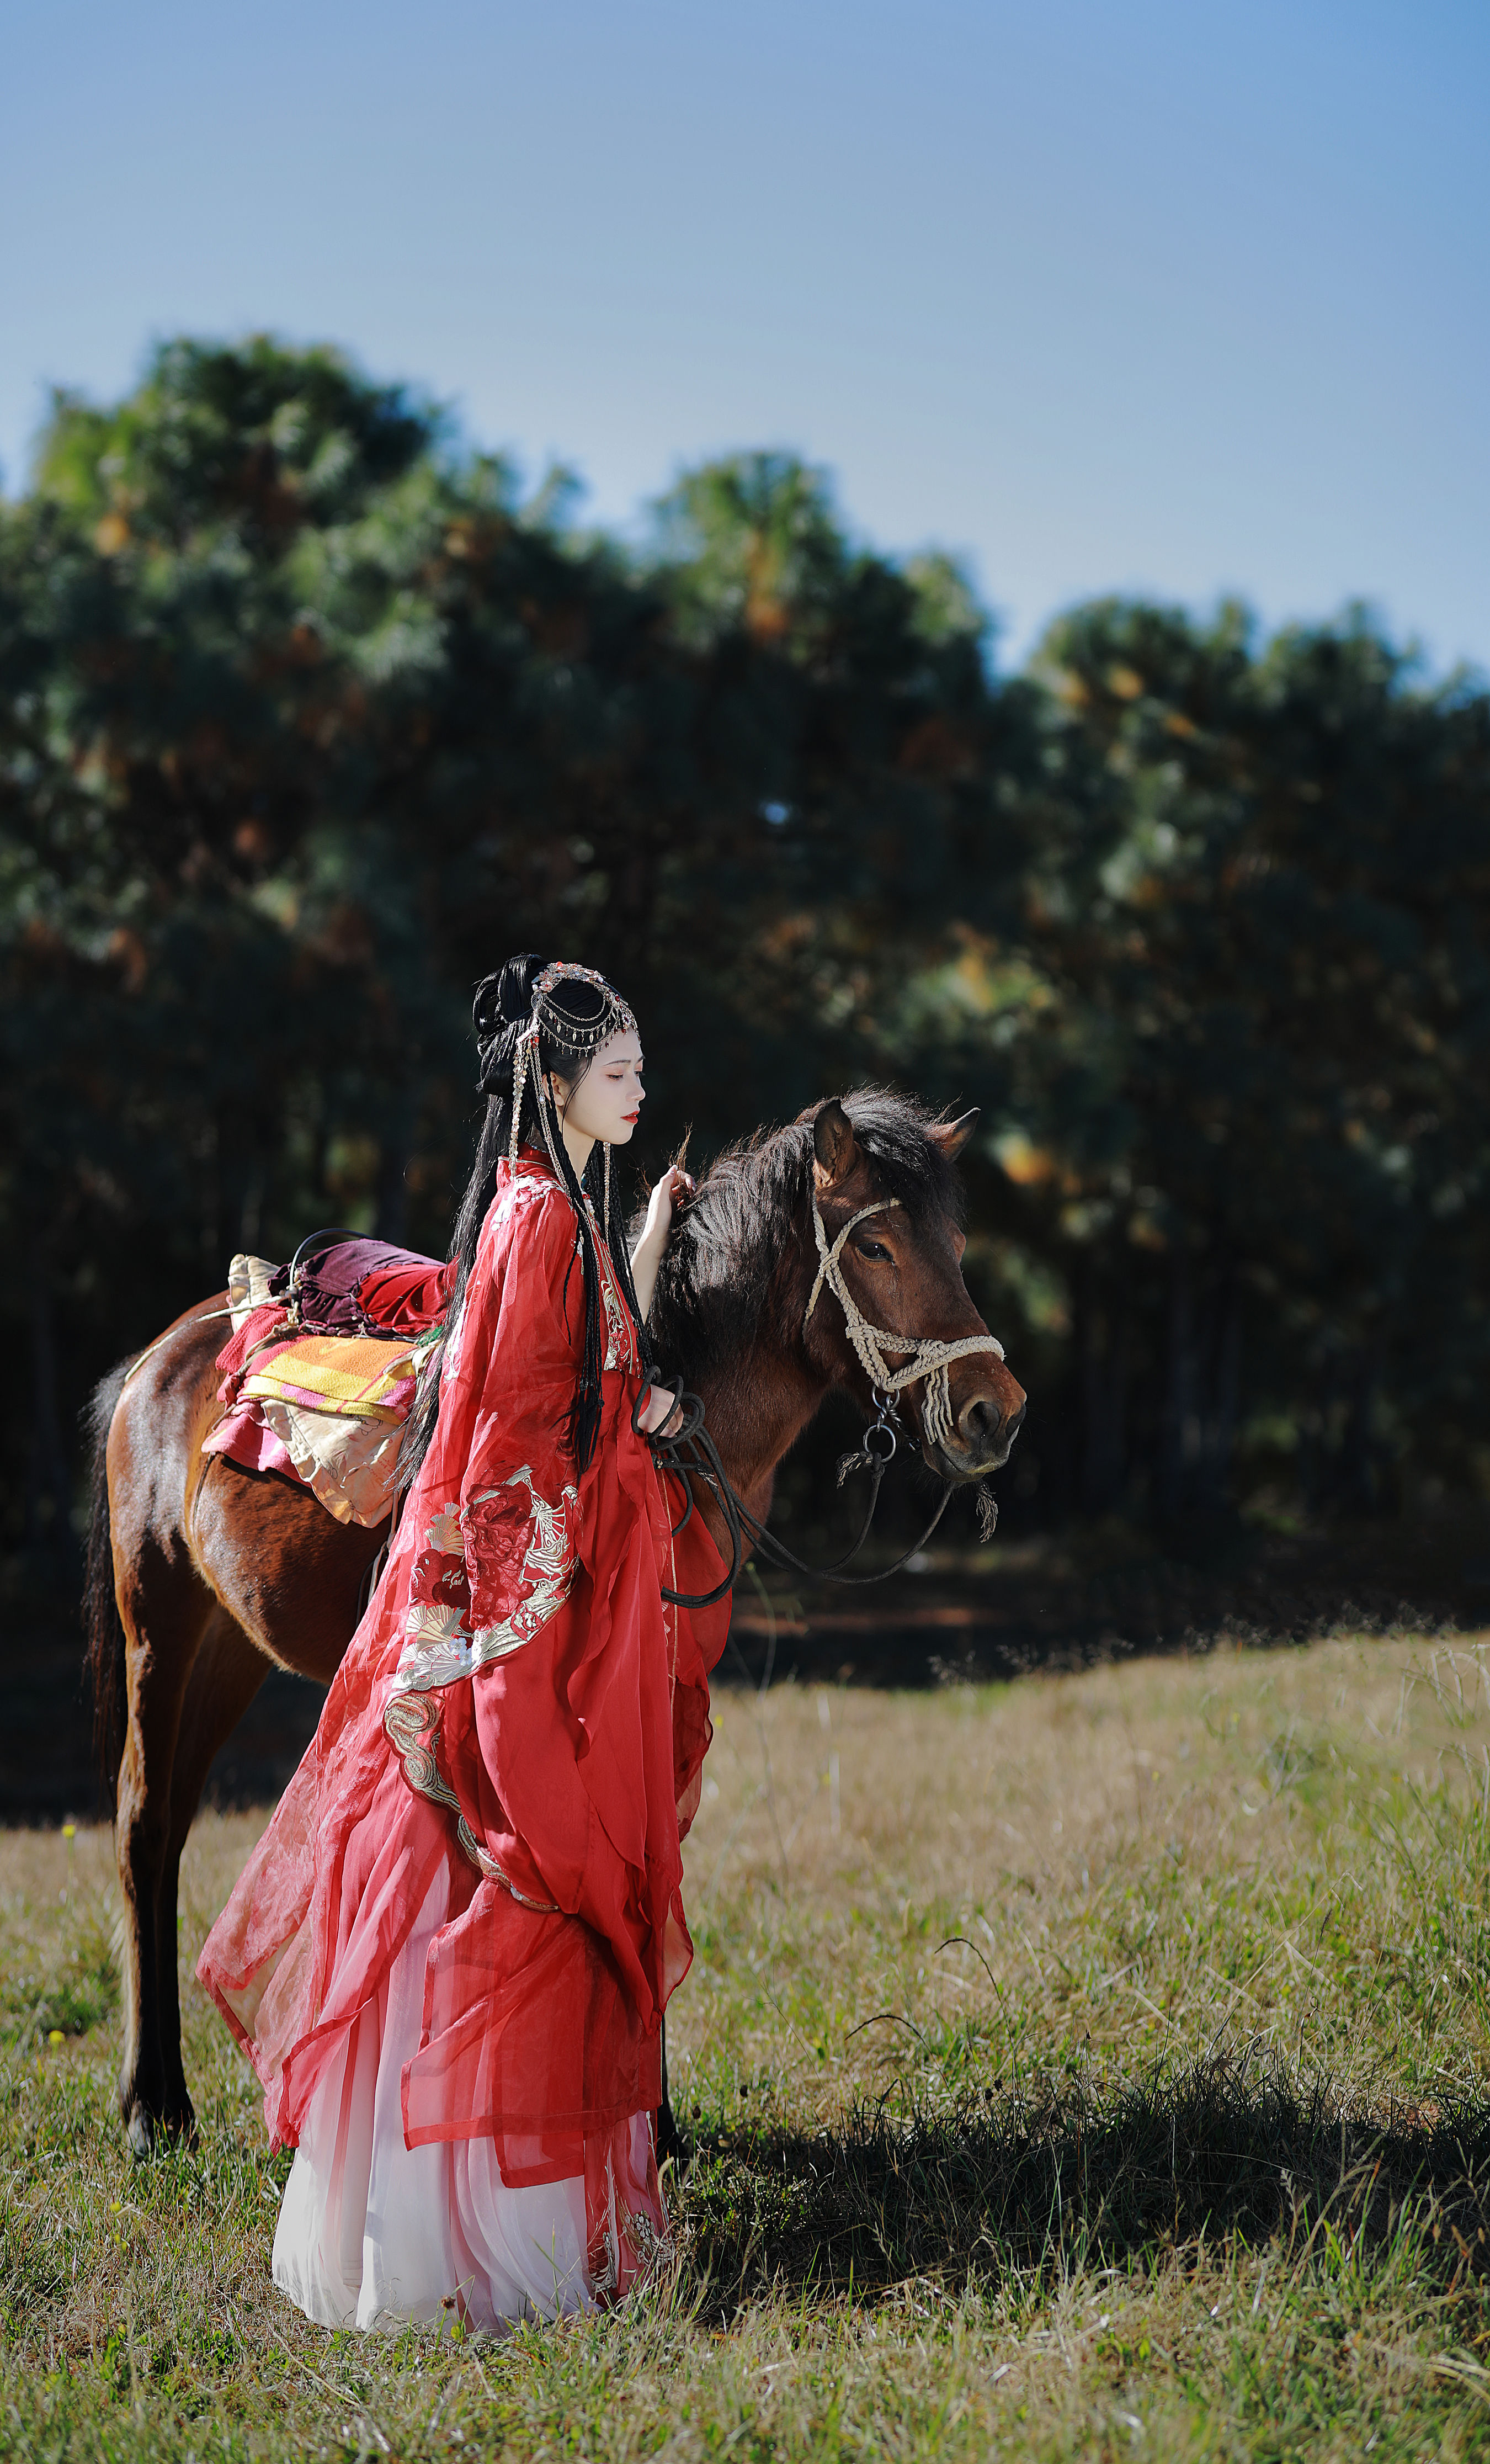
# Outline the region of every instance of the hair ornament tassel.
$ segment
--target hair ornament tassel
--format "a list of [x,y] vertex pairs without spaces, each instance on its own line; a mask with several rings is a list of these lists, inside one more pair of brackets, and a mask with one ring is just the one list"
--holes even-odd
[[517,1038],[514,1063],[514,1081],[507,1159],[510,1171],[515,1177],[517,1169],[520,1120],[527,1067],[527,1039],[525,1035]]
[[551,1081],[536,1068],[538,1118],[550,1162],[560,1186],[567,1188],[573,1200],[575,1176],[562,1142],[562,1133],[554,1098]]
[[[507,1161],[515,1176],[517,1166],[523,1096],[529,1068],[535,1064],[539,1032],[536,1018],[518,1036],[515,1051],[513,1102]],[[542,1112],[541,1088],[538,1084],[540,1117]]]
[[610,1142],[603,1140],[603,1215],[604,1239],[608,1250],[611,1241],[611,1153]]

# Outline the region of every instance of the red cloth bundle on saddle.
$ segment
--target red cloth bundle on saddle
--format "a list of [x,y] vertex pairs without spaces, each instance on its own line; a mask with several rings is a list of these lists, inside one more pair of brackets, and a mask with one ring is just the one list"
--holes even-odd
[[[446,1304],[444,1278],[448,1269],[437,1261],[368,1238],[340,1241],[310,1260],[299,1277],[296,1295],[300,1324],[308,1330],[356,1334],[378,1331],[416,1335],[442,1319]],[[270,1277],[269,1289],[274,1296],[288,1295],[290,1269],[282,1265]]]
[[370,1240],[346,1240],[314,1257],[296,1282],[292,1324],[288,1267],[247,1257],[234,1258],[229,1285],[235,1331],[217,1358],[224,1417],[203,1446],[254,1471],[274,1471],[309,1486],[336,1518],[376,1526],[387,1512],[400,1429],[414,1400],[420,1344],[444,1319],[446,1268],[433,1260]]

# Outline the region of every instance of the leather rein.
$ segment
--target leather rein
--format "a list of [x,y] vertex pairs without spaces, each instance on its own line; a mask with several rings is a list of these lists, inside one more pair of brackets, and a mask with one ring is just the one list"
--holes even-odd
[[[876,1412],[857,1449],[840,1458],[838,1486],[856,1469],[867,1468],[871,1485],[861,1529],[845,1553],[826,1567],[812,1567],[800,1558],[752,1512],[729,1480],[707,1424],[702,1399],[684,1389],[682,1377],[643,1386],[632,1411],[632,1425],[648,1444],[660,1472],[675,1474],[682,1482],[688,1506],[672,1535],[676,1540],[695,1513],[692,1477],[703,1479],[723,1514],[731,1544],[731,1569],[721,1583],[696,1595],[663,1588],[665,1601],[692,1608],[713,1605],[733,1590],[749,1550],[778,1569],[813,1579],[858,1587],[888,1579],[923,1549],[941,1522],[956,1484],[947,1481],[931,1519],[916,1541],[888,1566],[870,1574],[844,1573],[869,1538],[884,1477],[897,1450],[898,1395],[922,1377],[928,1381],[922,1419],[934,1443],[951,1430],[949,1365],[956,1357],[991,1353],[1003,1360],[1003,1346],[991,1335],[947,1342],[873,1328],[865,1318],[842,1273],[842,1252],[848,1236],[864,1219],[900,1205],[898,1199],[880,1200],[853,1214],[829,1244],[815,1190],[811,1204],[820,1263],[802,1321],[804,1333],[824,1286],[839,1299],[850,1341],[868,1378]],[[654,1386],[672,1393],[682,1417],[681,1426],[668,1435],[642,1432],[638,1417]],[[980,1539],[991,1538],[997,1520],[997,1505],[985,1485],[978,1483]],[[911,1354],[906,1366],[894,1372],[884,1355],[887,1351]]]

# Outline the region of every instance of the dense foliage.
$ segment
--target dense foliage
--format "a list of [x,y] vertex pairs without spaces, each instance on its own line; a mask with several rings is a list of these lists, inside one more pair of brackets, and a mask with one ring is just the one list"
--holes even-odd
[[1019,1477],[1026,1512],[1136,1510],[1171,1521],[1252,1503],[1393,1503],[1418,1479],[1490,1485],[1482,1078],[1490,1031],[1490,697],[1461,681],[1429,689],[1366,617],[1261,643],[1236,608],[1202,626],[1171,609],[1101,602],[1060,621],[1025,677],[992,672],[983,613],[951,562],[886,560],[846,538],[821,475],[783,456],[746,456],[690,473],[663,506],[646,557],[577,529],[561,479],[525,502],[503,463],[467,451],[427,403],[368,383],[333,353],[176,342],[112,410],[58,397],[28,495],[0,508],[0,1081],[7,1546],[55,1547],[74,1490],[73,1414],[93,1375],[223,1280],[233,1249],[279,1254],[327,1220],[443,1249],[471,1133],[471,982],[516,946],[583,957],[614,973],[643,1013],[651,1088],[644,1163],[693,1123],[694,1152],[871,1074],[984,1111],[973,1170],[971,1275],[1035,1400]]

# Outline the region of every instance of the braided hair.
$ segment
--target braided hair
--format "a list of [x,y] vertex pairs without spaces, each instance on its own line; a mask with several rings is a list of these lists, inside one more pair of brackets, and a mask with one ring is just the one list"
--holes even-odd
[[[539,980],[555,974],[536,953],[514,957],[476,987],[472,1009],[479,1062],[478,1091],[487,1099],[473,1167],[457,1211],[450,1253],[451,1276],[443,1331],[427,1359],[400,1450],[396,1486],[411,1485],[428,1448],[438,1418],[441,1360],[449,1331],[458,1322],[485,1220],[496,1192],[498,1162],[525,1143],[544,1150],[577,1214],[583,1271],[584,1334],[580,1375],[565,1426],[578,1469],[583,1471],[593,1455],[602,1412],[603,1313],[597,1226],[585,1199],[593,1200],[618,1283],[640,1333],[642,1325],[621,1211],[608,1205],[608,1153],[597,1139],[581,1180],[569,1157],[550,1086],[551,1072],[574,1087],[583,1076],[612,1018],[630,1019],[625,1005],[603,979],[576,971],[540,985]],[[526,1042],[526,1067],[519,1067],[519,1045]],[[644,1369],[650,1357],[642,1334]]]

